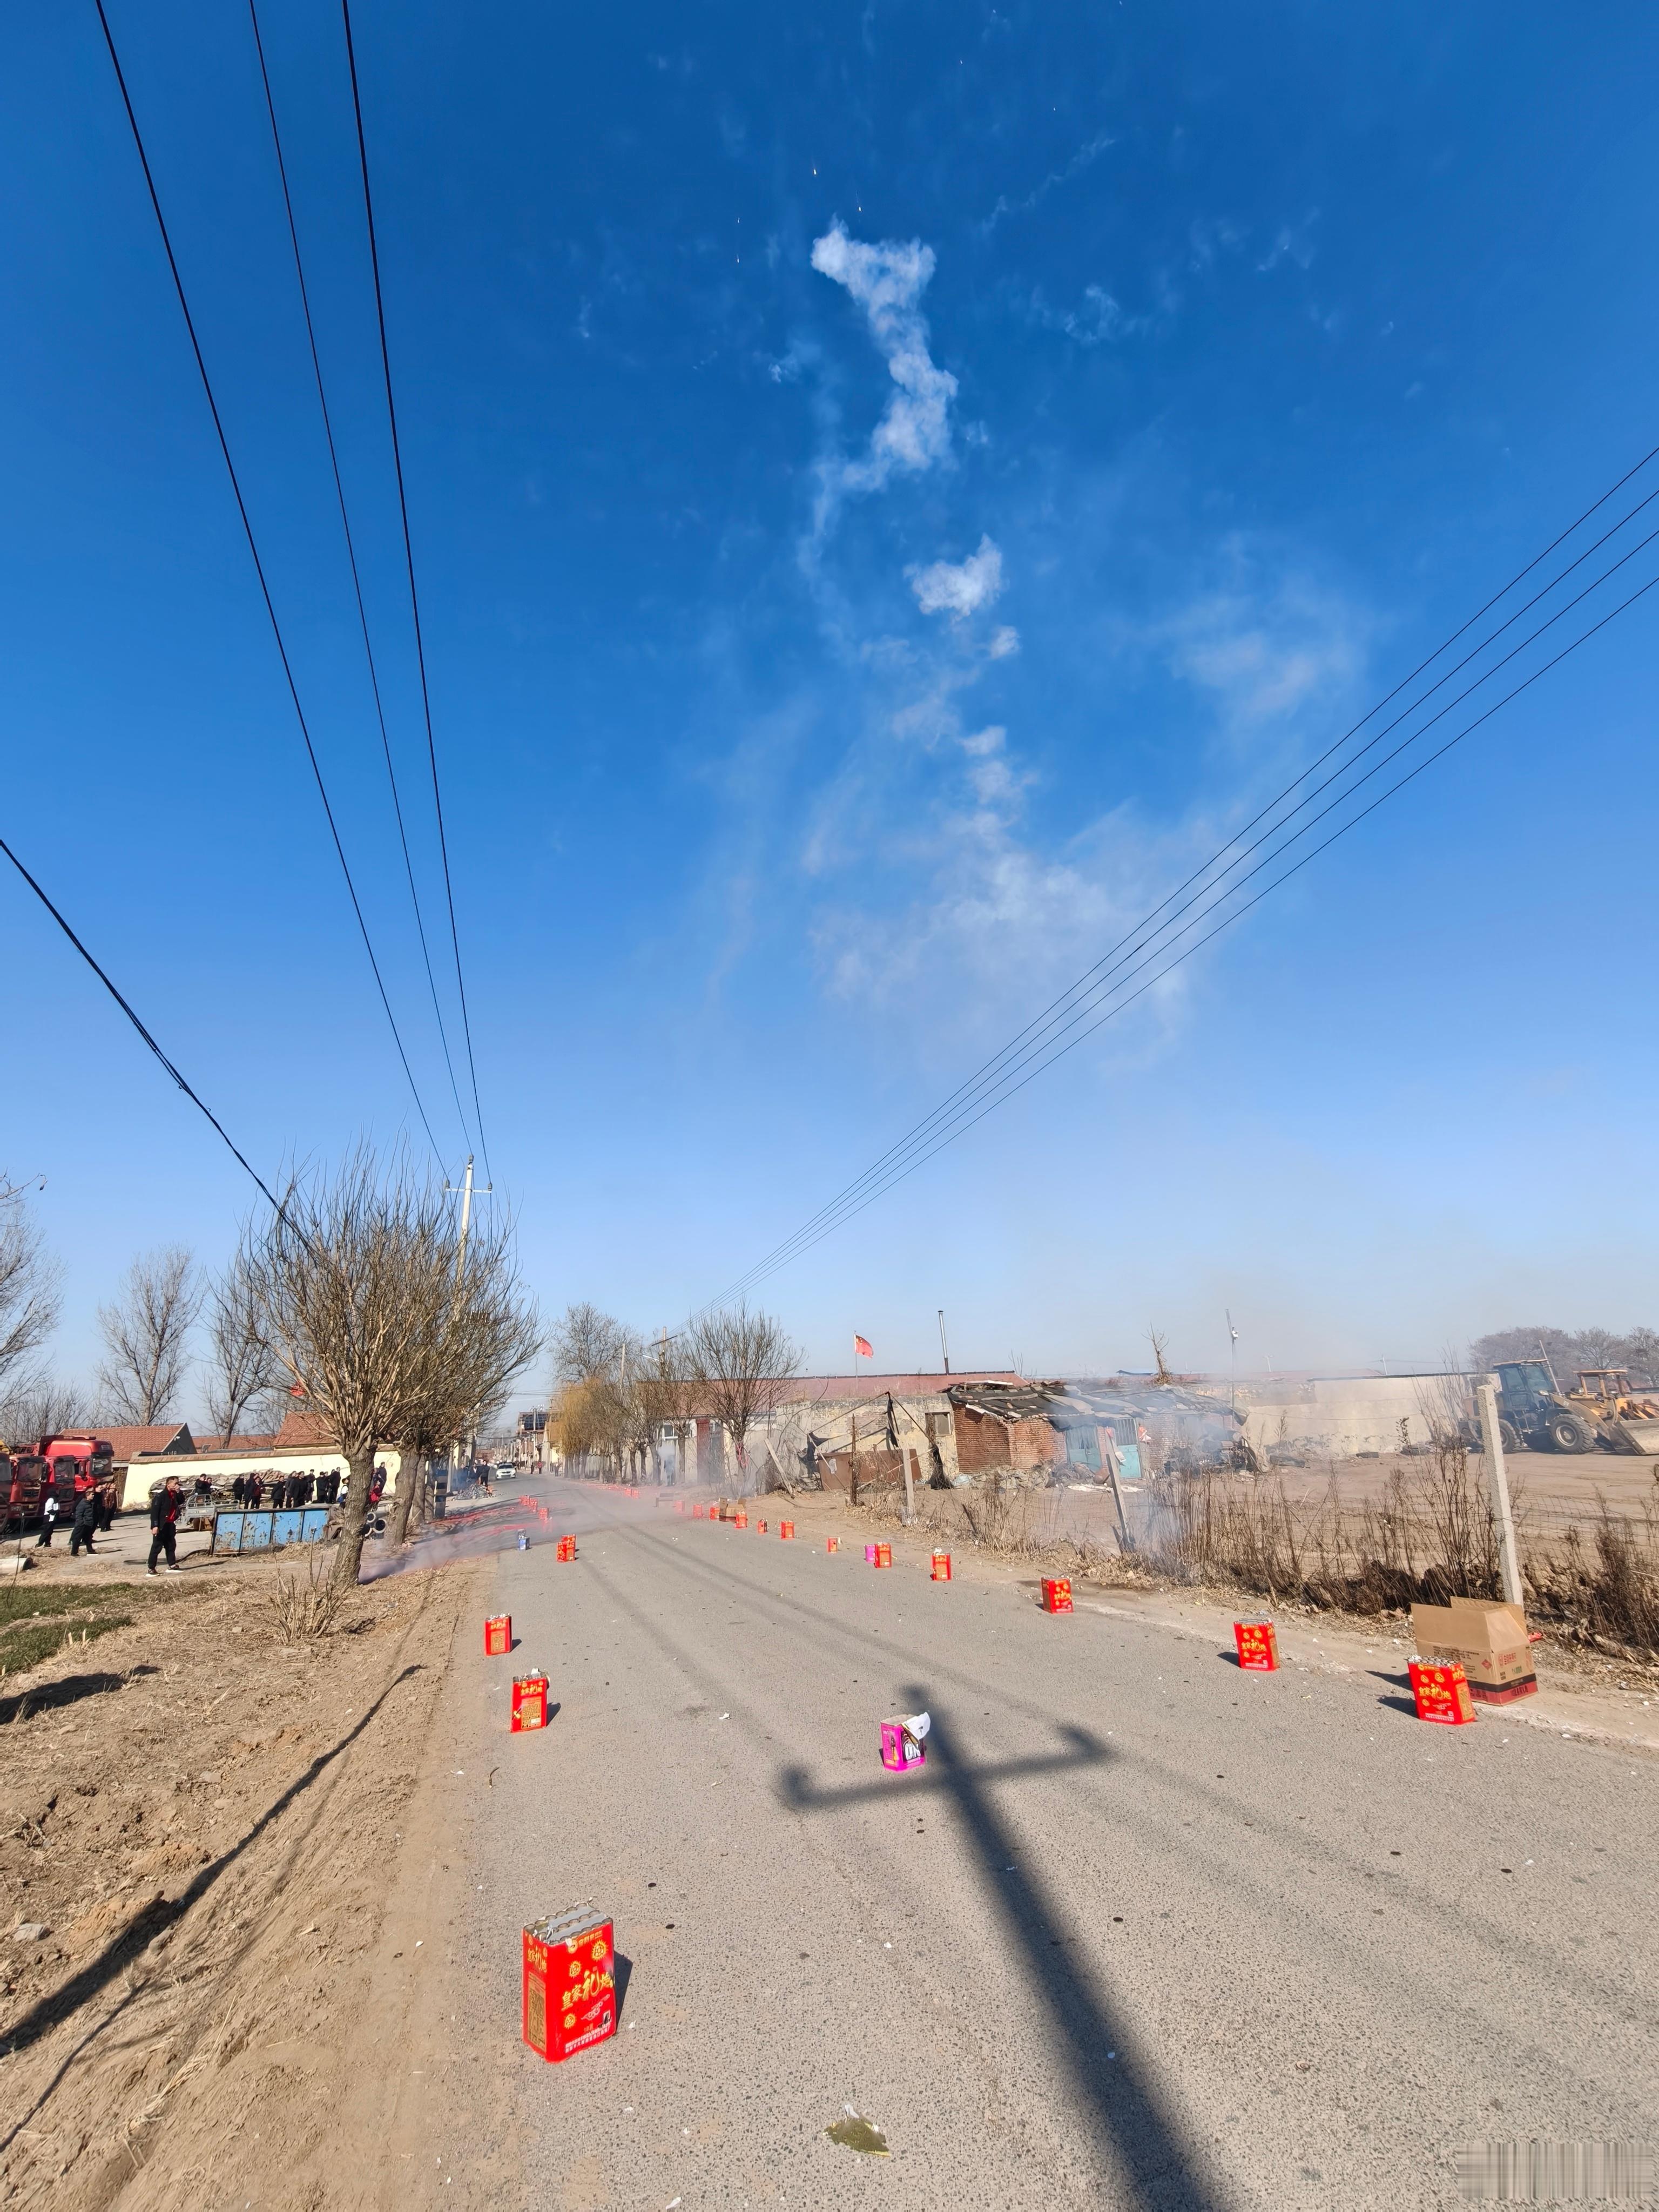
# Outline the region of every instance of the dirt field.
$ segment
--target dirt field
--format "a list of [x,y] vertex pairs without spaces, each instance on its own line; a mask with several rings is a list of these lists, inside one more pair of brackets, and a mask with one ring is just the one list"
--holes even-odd
[[392,2203],[427,2149],[419,2092],[435,1984],[413,1972],[452,1881],[440,1790],[424,1786],[444,1753],[443,1686],[453,1636],[483,1569],[464,1561],[363,1587],[329,1640],[294,1647],[281,1642],[267,1601],[287,1562],[270,1559],[191,1571],[172,1583],[80,1585],[86,1620],[118,1604],[133,1620],[0,1681],[0,2203],[58,2209],[257,2206],[284,2212]]

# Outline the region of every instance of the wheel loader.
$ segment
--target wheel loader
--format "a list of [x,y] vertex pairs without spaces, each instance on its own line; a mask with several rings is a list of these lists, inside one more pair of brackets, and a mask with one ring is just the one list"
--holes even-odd
[[1566,1395],[1566,1403],[1582,1413],[1592,1425],[1597,1440],[1605,1449],[1625,1454],[1659,1456],[1659,1395],[1632,1386],[1629,1370],[1621,1369],[1578,1370],[1577,1389]]
[[[1498,1363],[1493,1370],[1498,1383],[1500,1437],[1505,1450],[1549,1450],[1575,1454],[1595,1449],[1599,1431],[1559,1391],[1548,1361],[1540,1359]],[[1478,1426],[1473,1435],[1479,1441]]]

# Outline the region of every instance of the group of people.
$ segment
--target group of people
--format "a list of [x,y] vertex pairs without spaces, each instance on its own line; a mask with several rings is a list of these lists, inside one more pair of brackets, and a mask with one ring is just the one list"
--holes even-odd
[[258,1473],[235,1476],[231,1484],[231,1496],[237,1505],[258,1511],[264,1504],[274,1510],[295,1510],[316,1502],[332,1503],[338,1492],[338,1474],[273,1474],[268,1484]]
[[[111,1531],[116,1505],[114,1483],[76,1482],[71,1510],[70,1556],[94,1553],[94,1534]],[[50,1548],[63,1508],[55,1483],[43,1494],[40,1507],[40,1528],[35,1548]]]

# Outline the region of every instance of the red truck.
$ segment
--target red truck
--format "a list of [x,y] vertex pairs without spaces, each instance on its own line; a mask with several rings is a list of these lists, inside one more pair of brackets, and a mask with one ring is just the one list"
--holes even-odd
[[112,1444],[90,1432],[58,1432],[40,1440],[38,1449],[9,1452],[0,1447],[0,1504],[7,1525],[19,1526],[39,1518],[42,1503],[48,1492],[55,1490],[61,1516],[67,1520],[77,1498],[87,1490],[113,1479]]

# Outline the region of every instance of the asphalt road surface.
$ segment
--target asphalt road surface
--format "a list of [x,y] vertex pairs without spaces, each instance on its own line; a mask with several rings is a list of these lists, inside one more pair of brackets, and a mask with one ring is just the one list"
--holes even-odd
[[[918,1554],[873,1572],[854,1541],[839,1553],[552,1484],[553,1528],[579,1531],[578,1562],[556,1565],[550,1540],[499,1560],[494,1589],[520,1640],[513,1661],[465,1660],[455,1690],[489,1787],[469,1791],[459,1837],[474,1909],[459,1930],[473,2015],[459,2031],[506,2069],[516,2177],[500,2201],[561,2208],[931,2207],[1398,2208],[1460,2203],[1454,2156],[1470,2142],[1659,2139],[1655,2005],[1659,1764],[1483,1717],[1458,1731],[1418,1723],[1391,1656],[1373,1674],[1243,1676],[1223,1653],[1169,1631],[1089,1612],[1044,1616],[1029,1581],[959,1561],[958,1579],[933,1585]],[[579,1900],[611,1912],[625,1979],[617,2039],[552,2067],[517,2042],[522,1925]],[[891,1777],[878,1764],[878,1723],[925,1707],[933,1717],[925,1771]],[[545,1735],[507,1734],[507,1679],[532,1663],[546,1668],[557,1711]],[[825,2134],[850,2108],[885,2133],[889,2157],[845,2148]]]

